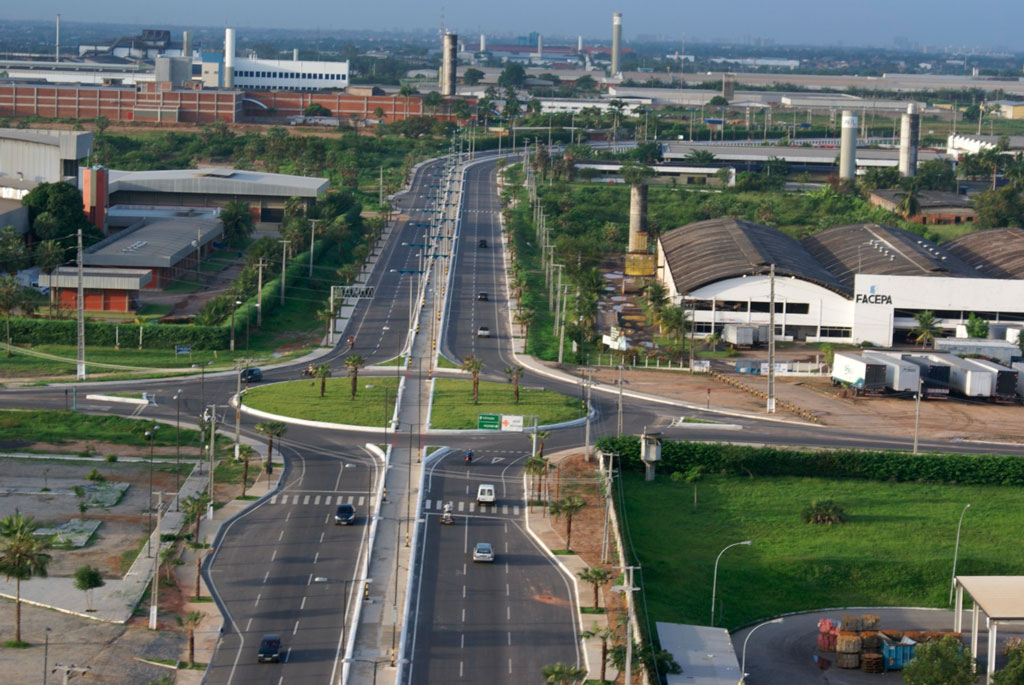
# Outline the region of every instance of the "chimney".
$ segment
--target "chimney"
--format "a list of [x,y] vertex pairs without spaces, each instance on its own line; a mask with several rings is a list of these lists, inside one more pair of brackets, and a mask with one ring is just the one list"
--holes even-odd
[[231,89],[234,85],[234,67],[235,45],[235,31],[231,28],[225,29],[224,52],[224,65],[223,86]]
[[190,33],[189,31],[183,31],[182,36],[182,56],[189,59],[191,63],[192,57],[192,45]]
[[611,55],[611,76],[614,77],[620,73],[620,57],[621,29],[622,15],[619,11],[613,14],[613,29]]
[[630,197],[628,252],[633,253],[646,253],[647,249],[647,196],[648,187],[645,183],[631,184]]
[[485,36],[482,32],[479,38],[479,52],[486,52],[486,40]]
[[581,35],[579,35],[577,41],[577,53],[582,53],[583,51],[583,40]]
[[853,111],[843,110],[841,120],[841,135],[839,177],[843,180],[856,180],[856,155],[857,139],[858,117]]
[[82,189],[83,209],[88,221],[105,233],[106,212],[109,200],[108,193],[108,171],[99,165],[83,169],[83,184]]
[[918,143],[920,127],[920,115],[914,102],[907,105],[907,111],[901,116],[901,133],[899,153],[899,172],[902,177],[912,177],[916,175],[918,155]]
[[457,52],[457,34],[451,33],[446,33],[443,38],[442,57],[442,62],[440,76],[440,82],[441,96],[455,96],[456,88]]
[[293,53],[292,60],[295,61],[299,61],[299,51],[297,48],[293,48]]
[[543,39],[542,35],[538,34],[537,45],[537,56],[538,60],[543,59]]
[[60,59],[60,16],[59,12],[56,16],[56,33],[55,56],[55,62],[59,63]]

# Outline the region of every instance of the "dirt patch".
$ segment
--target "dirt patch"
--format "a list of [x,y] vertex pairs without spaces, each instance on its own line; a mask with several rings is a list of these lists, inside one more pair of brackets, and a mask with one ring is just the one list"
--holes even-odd
[[541,603],[557,606],[569,606],[569,603],[563,599],[558,598],[547,595],[535,595],[532,599]]

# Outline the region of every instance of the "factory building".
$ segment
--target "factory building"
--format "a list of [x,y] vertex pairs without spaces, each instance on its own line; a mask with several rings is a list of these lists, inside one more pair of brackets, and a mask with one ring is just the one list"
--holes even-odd
[[79,162],[92,154],[93,133],[89,132],[19,129],[0,129],[0,186],[4,185],[4,180],[13,179],[35,183],[75,180],[78,174]]
[[976,214],[968,197],[957,193],[937,191],[921,191],[917,193],[919,213],[907,217],[900,209],[900,204],[906,195],[906,191],[891,189],[879,189],[868,192],[869,202],[886,210],[903,216],[910,221],[923,224],[971,224],[977,219]]
[[[152,283],[153,275],[149,269],[121,269],[94,267],[84,267],[82,282],[84,293],[84,311],[118,312],[123,313],[136,311],[139,307],[138,295],[140,290]],[[74,311],[77,307],[78,272],[76,267],[60,267],[51,274],[39,274],[39,286],[54,290],[56,308]]]
[[737,219],[714,219],[677,228],[662,235],[657,244],[657,275],[673,300],[694,308],[695,330],[703,336],[728,324],[766,327],[769,319],[769,269],[775,264],[775,338],[787,341],[865,343],[886,347],[907,341],[916,324],[915,313],[933,311],[940,329],[951,335],[973,312],[997,326],[1024,323],[1024,230],[974,233],[942,248],[906,230],[875,224],[861,224],[831,228],[798,241],[773,228]]

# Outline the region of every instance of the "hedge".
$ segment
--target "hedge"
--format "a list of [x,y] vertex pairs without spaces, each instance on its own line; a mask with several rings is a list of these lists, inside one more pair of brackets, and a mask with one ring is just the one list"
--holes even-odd
[[[176,345],[190,345],[195,349],[226,349],[229,344],[229,326],[200,326],[189,324],[174,324],[146,323],[142,325],[142,347],[151,349],[172,348]],[[40,344],[77,345],[77,323],[75,319],[44,319],[11,317],[11,334],[13,344]],[[140,324],[87,321],[85,325],[85,337],[87,345],[114,346],[119,332],[121,345],[125,347],[138,346]]]
[[[854,450],[804,450],[665,440],[662,444],[662,457],[657,467],[659,473],[685,472],[696,466],[703,466],[708,472],[747,476],[786,476],[832,478],[854,478],[882,481],[977,485],[1024,485],[1024,460],[1017,456],[997,455],[931,454],[913,455],[907,452]],[[619,455],[622,468],[641,473],[645,468],[639,457],[639,439],[632,437],[613,438],[607,437],[596,442],[599,449]]]

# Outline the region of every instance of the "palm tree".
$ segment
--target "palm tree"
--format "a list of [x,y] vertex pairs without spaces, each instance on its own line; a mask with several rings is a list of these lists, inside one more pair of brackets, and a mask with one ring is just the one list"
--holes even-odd
[[21,288],[12,274],[0,278],[0,310],[4,313],[6,320],[6,340],[8,347],[6,356],[10,357],[12,354],[10,347],[12,343],[10,328],[10,321],[11,317],[22,301]]
[[593,606],[595,610],[598,608],[599,598],[599,588],[610,580],[613,575],[612,571],[608,569],[597,567],[589,567],[577,573],[578,577],[585,582],[590,583],[593,589]]
[[551,435],[551,431],[547,430],[541,430],[537,432],[537,457],[543,458],[544,447],[545,441]]
[[223,225],[224,238],[228,242],[233,242],[241,238],[247,238],[252,234],[254,227],[249,205],[240,201],[230,201],[221,209],[220,218]]
[[354,400],[357,392],[358,376],[359,369],[365,367],[365,358],[361,355],[355,354],[346,358],[344,364],[348,370],[348,374],[351,379],[351,395],[350,399]]
[[316,378],[320,379],[320,397],[323,398],[325,394],[326,381],[331,375],[331,370],[330,363],[322,363],[314,366],[314,374]]
[[513,384],[514,403],[518,405],[520,397],[519,387],[520,379],[524,373],[524,369],[517,365],[511,365],[505,368],[505,372],[509,382]]
[[605,683],[606,668],[608,660],[608,641],[615,637],[615,631],[609,628],[601,628],[596,622],[591,629],[583,633],[583,637],[588,638],[597,638],[601,640],[601,666],[600,677],[598,682]]
[[[54,240],[44,240],[37,244],[34,251],[35,263],[48,275],[52,275],[53,271],[65,262],[65,251],[58,241]],[[56,294],[59,290],[55,284],[51,283],[49,294],[51,313],[51,317]]]
[[461,369],[472,374],[473,384],[473,397],[474,405],[478,404],[479,377],[483,366],[483,361],[477,358],[472,355],[468,355],[463,361]]
[[652,280],[645,285],[644,290],[644,297],[649,309],[648,315],[649,319],[652,323],[660,321],[660,317],[668,302],[667,290],[661,282],[657,280]]
[[911,332],[915,342],[921,344],[923,348],[934,342],[939,333],[939,328],[934,313],[929,310],[924,310],[913,315],[917,325]]
[[910,190],[901,194],[901,199],[897,207],[898,212],[905,218],[909,220],[921,213],[921,205],[917,190]]
[[524,467],[525,472],[531,477],[529,500],[534,501],[540,499],[540,489],[538,485],[541,476],[545,471],[547,467],[547,461],[535,455],[526,460]]
[[[261,434],[267,436],[268,442],[268,446],[265,469],[268,474],[272,473],[272,457],[273,441],[275,437],[281,438],[287,431],[287,426],[283,422],[275,421],[256,423],[255,430]],[[279,453],[281,452],[279,445]]]
[[706,150],[700,150],[694,149],[689,152],[683,160],[688,164],[696,166],[707,166],[713,163],[716,159],[714,154]]
[[242,494],[243,499],[246,495],[249,466],[249,460],[253,451],[252,448],[247,445],[242,445],[239,450],[239,455],[243,463]]
[[35,532],[39,526],[32,517],[26,517],[17,511],[0,520],[0,574],[4,575],[7,581],[13,578],[16,582],[15,627],[14,643],[21,644],[21,620],[20,582],[36,576],[47,577],[47,568],[51,558],[46,552],[50,547],[52,541],[47,537],[36,537]]
[[201,517],[206,510],[210,500],[209,492],[203,491],[187,497],[181,503],[181,507],[185,515],[185,520],[194,522],[194,530],[193,543],[199,544],[199,528]]
[[324,307],[316,312],[316,319],[325,325],[326,329],[325,338],[329,341],[331,337],[331,326],[332,322],[335,318],[335,314],[333,310],[328,307]]
[[188,632],[189,662],[190,669],[194,665],[195,643],[195,631],[200,624],[203,618],[203,614],[198,611],[191,611],[182,619],[182,623],[186,628]]
[[705,342],[710,346],[713,352],[717,351],[717,346],[721,341],[721,335],[716,331],[714,331],[705,338]]
[[558,662],[543,667],[542,674],[545,678],[544,683],[554,685],[577,685],[585,681],[587,673],[586,669],[578,666]]
[[578,513],[586,504],[582,497],[573,495],[557,500],[550,505],[550,511],[553,516],[560,518],[563,514],[566,518],[567,525],[566,542],[566,549],[571,551],[571,535],[572,521],[574,514]]
[[535,311],[529,308],[522,308],[521,305],[519,311],[515,314],[515,319],[518,324],[524,328],[524,338],[528,339],[530,326],[535,317]]
[[669,335],[676,337],[681,346],[682,339],[687,329],[687,310],[681,305],[666,305],[659,316],[659,320],[663,330]]
[[991,175],[991,183],[990,190],[996,190],[997,175],[1003,163],[1003,159],[1002,151],[995,147],[991,147],[980,151],[975,157],[977,166],[986,171]]

